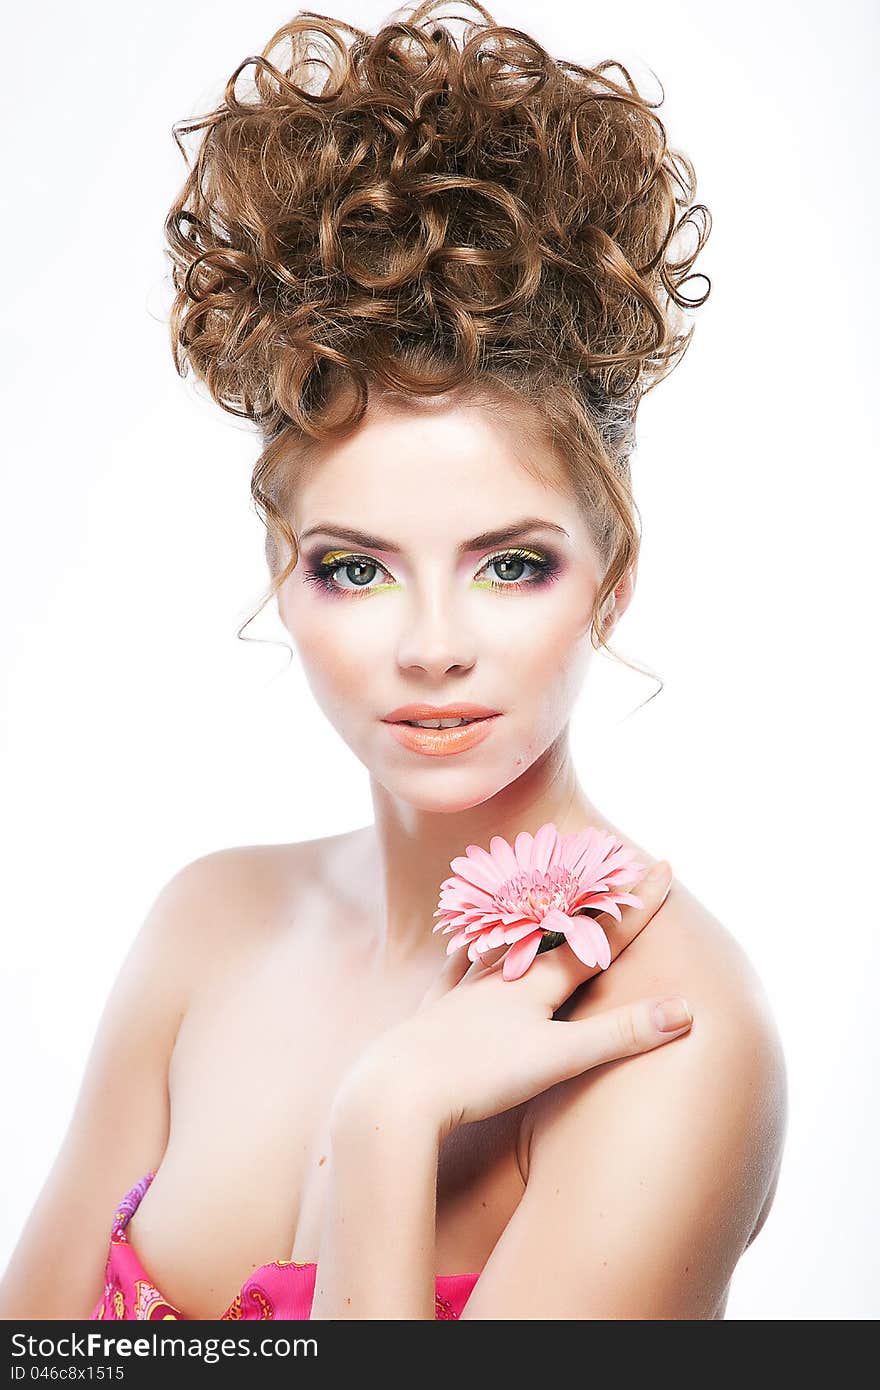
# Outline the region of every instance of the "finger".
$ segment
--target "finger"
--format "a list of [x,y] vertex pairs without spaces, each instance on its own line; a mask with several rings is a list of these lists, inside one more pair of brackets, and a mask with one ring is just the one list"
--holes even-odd
[[[667,860],[653,866],[633,886],[643,906],[625,905],[621,910],[621,922],[606,912],[593,919],[597,926],[601,927],[607,940],[610,955],[609,965],[638,935],[656,914],[670,891],[673,874]],[[603,967],[598,961],[592,964],[585,962],[566,941],[555,948],[539,954],[521,979],[533,981],[531,985],[554,1012],[579,986],[599,973]]]
[[472,962],[465,946],[459,946],[452,954],[462,958],[461,970],[450,970],[443,975],[443,980],[447,982],[442,988],[444,993],[446,988],[452,988],[459,984],[466,984],[477,978],[481,978],[490,973],[502,962],[509,948],[508,943],[489,949],[476,950],[478,943],[474,943],[475,954]]
[[460,984],[486,972],[487,967],[484,963],[488,954],[498,958],[508,947],[478,956],[474,962],[470,961],[467,950],[460,946],[449,954],[420,1002],[420,1007],[441,997]]
[[671,890],[673,875],[669,861],[664,859],[650,866],[643,876],[626,889],[642,900],[642,907],[627,905],[620,909],[622,918],[619,922],[607,910],[600,913],[596,919],[606,932],[611,946],[612,960],[630,945],[663,905]]
[[506,943],[499,946],[480,952],[464,979],[469,980],[486,974],[493,970],[502,962],[510,946]]
[[465,950],[458,948],[448,955],[424,995],[420,1003],[420,1008],[444,995],[454,988],[467,973],[471,966]]
[[690,1031],[693,1015],[687,1000],[680,996],[665,995],[648,997],[604,1012],[587,1019],[557,1024],[561,1035],[561,1052],[557,1060],[562,1065],[556,1080],[567,1079],[599,1065],[654,1049]]

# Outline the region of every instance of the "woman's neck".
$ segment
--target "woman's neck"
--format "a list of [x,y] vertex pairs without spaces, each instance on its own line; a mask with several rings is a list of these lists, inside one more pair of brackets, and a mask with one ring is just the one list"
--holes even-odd
[[460,812],[436,812],[422,810],[388,792],[386,788],[371,780],[375,820],[369,892],[376,914],[376,964],[390,968],[435,959],[439,968],[445,955],[449,936],[433,933],[440,883],[452,874],[449,862],[473,843],[488,849],[491,837],[497,834],[512,842],[522,829],[534,833],[546,822],[553,822],[561,833],[571,833],[591,825],[607,826],[599,812],[591,805],[579,785],[570,754],[567,733],[518,778],[489,800]]

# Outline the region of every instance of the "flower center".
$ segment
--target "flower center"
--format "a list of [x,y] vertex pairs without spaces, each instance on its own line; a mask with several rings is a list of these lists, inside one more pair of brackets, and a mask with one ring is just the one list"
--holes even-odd
[[499,905],[504,912],[518,912],[525,917],[543,918],[553,907],[567,913],[575,898],[579,884],[566,867],[552,864],[546,871],[530,871],[522,872],[505,881],[496,894]]

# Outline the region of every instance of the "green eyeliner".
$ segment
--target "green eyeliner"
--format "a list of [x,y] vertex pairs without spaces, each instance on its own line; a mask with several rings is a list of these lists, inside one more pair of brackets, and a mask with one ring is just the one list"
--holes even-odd
[[[320,583],[327,590],[360,598],[387,592],[399,592],[405,586],[396,581],[375,587],[359,586],[344,590],[332,582],[332,573],[348,564],[366,563],[378,569],[383,568],[379,563],[347,550],[333,549],[324,552],[313,574],[306,577]],[[524,560],[547,578],[554,578],[554,566],[546,557],[524,548],[516,548],[495,557],[487,563],[495,563],[502,559],[514,558]],[[506,587],[515,591],[534,583],[543,582],[538,579],[513,581],[509,584],[491,579],[472,580],[472,588],[487,592],[502,592]]]
[[[359,596],[374,596],[383,593],[400,590],[402,586],[399,582],[393,582],[395,583],[382,585],[374,588],[367,588],[365,587],[360,590]],[[354,592],[357,593],[357,589],[347,591],[350,593]]]

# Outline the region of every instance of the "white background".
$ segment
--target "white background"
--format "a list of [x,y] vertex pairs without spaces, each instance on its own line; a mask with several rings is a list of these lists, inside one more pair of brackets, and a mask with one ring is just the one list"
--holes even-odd
[[[700,263],[714,284],[683,365],[643,403],[634,477],[644,527],[638,593],[617,633],[617,650],[663,676],[663,693],[627,719],[655,685],[600,658],[572,729],[578,768],[589,797],[676,873],[744,945],[767,986],[789,1057],[790,1119],[782,1179],[769,1223],[739,1265],[727,1311],[730,1319],[863,1319],[878,1316],[877,985],[875,682],[877,498],[876,281],[876,21],[868,3],[702,3],[530,4],[498,0],[496,19],[532,31],[554,55],[588,63],[619,57],[652,97],[661,78],[669,142],[690,154],[715,226]],[[164,324],[163,218],[186,172],[169,130],[174,120],[210,109],[230,72],[296,11],[266,0],[73,6],[55,3],[14,8],[6,18],[3,106],[2,540],[4,755],[2,774],[2,1103],[7,1132],[0,1161],[0,1258],[7,1259],[64,1134],[99,1013],[126,949],[159,886],[186,861],[221,846],[312,838],[369,822],[367,775],[322,716],[283,648],[234,638],[265,587],[261,526],[247,494],[257,437],[175,376]],[[328,12],[370,28],[389,12],[382,3],[342,0]],[[271,606],[245,634],[276,641],[285,635]]]

